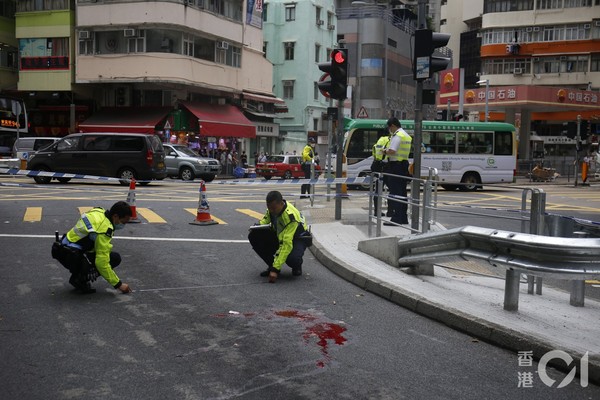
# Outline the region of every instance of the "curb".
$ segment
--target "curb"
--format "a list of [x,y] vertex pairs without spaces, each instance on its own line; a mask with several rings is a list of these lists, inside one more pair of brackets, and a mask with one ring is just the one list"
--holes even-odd
[[[543,340],[473,316],[456,309],[432,302],[421,296],[413,294],[391,286],[386,282],[374,279],[359,270],[345,264],[322,246],[317,240],[313,240],[313,246],[309,247],[313,254],[324,266],[337,275],[357,286],[409,310],[444,324],[451,328],[471,335],[489,343],[514,351],[532,351],[534,359],[538,360],[549,351],[557,350],[557,346]],[[596,384],[600,384],[600,358],[591,354],[588,360],[588,380]],[[569,365],[553,359],[548,364],[566,373],[570,372]],[[568,352],[579,366],[584,354]]]

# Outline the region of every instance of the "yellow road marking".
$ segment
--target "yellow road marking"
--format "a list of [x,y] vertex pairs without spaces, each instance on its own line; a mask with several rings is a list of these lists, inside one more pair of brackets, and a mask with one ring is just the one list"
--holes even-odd
[[87,212],[93,208],[94,207],[89,206],[86,206],[82,207],[78,207],[78,208],[80,215]]
[[24,222],[37,222],[41,221],[42,213],[42,207],[27,207],[26,211],[23,218]]
[[264,215],[252,210],[248,209],[236,209],[236,211],[240,212],[249,216],[261,220]]
[[165,220],[153,211],[147,208],[140,208],[136,207],[136,213],[141,215],[142,216],[150,223],[166,223],[166,220]]
[[[197,208],[185,208],[186,212],[187,211],[195,216],[197,215]],[[211,213],[211,217],[212,219],[220,224],[228,224],[228,223],[216,217],[214,217]]]
[[585,283],[588,284],[600,284],[600,280],[586,280]]

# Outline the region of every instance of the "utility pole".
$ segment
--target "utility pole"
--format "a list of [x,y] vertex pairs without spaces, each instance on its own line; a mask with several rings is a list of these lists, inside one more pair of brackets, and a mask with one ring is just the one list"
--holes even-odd
[[[420,181],[419,183],[421,167],[422,124],[423,116],[422,110],[423,104],[423,79],[417,79],[416,88],[416,92],[415,117],[414,121],[415,125],[413,141],[413,176],[418,178],[412,181],[411,192],[412,203],[411,214],[411,228],[418,231],[419,223]],[[418,29],[426,29],[426,8],[427,0],[418,0]]]
[[[343,104],[345,100],[339,99],[337,107],[338,111],[337,137],[336,142],[337,149],[336,156],[336,178],[342,178],[343,160],[343,150],[344,128]],[[342,183],[336,183],[336,191],[334,216],[335,220],[341,220],[342,216]]]
[[578,186],[579,160],[579,155],[581,139],[581,131],[580,133],[581,125],[581,115],[577,115],[577,132],[575,140],[576,140],[575,157],[575,179],[574,186],[576,187]]

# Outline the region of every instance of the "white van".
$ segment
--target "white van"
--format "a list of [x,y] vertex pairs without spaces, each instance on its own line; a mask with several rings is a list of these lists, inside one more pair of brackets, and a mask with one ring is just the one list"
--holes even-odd
[[[16,140],[13,146],[12,153],[13,158],[23,159],[27,160],[29,156],[37,151],[42,149],[54,143],[60,139],[62,139],[58,137],[23,137]],[[28,157],[23,157],[26,155]]]

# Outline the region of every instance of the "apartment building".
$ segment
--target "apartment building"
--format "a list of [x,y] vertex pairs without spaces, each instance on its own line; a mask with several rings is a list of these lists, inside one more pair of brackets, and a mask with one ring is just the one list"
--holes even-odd
[[15,37],[15,22],[14,17],[15,9],[15,5],[14,1],[0,0],[0,90],[12,90],[16,89],[18,78],[18,54],[17,41]]
[[261,135],[279,137],[278,125],[273,122],[276,106],[284,103],[273,95],[272,64],[263,56],[262,2],[258,0],[174,0],[152,1],[86,0],[23,0],[16,3],[16,36],[20,56],[18,92],[28,98],[32,128],[36,134],[62,135],[74,130],[111,130],[145,132],[156,132],[165,136],[165,140],[188,142],[194,147],[213,149],[219,146],[252,153]]
[[[519,158],[524,159],[534,158],[532,142],[543,141],[546,156],[562,157],[574,154],[575,141],[564,136],[565,124],[579,120],[586,121],[589,132],[588,143],[597,142],[600,131],[600,40],[600,0],[451,0],[442,1],[441,31],[452,34],[450,44],[458,58],[458,66],[464,69],[464,110],[474,118],[484,120],[486,107],[489,119],[512,121],[520,130]],[[456,112],[460,105],[455,101],[450,107]],[[446,100],[442,98],[438,107],[446,108]]]
[[328,128],[327,109],[330,101],[319,92],[317,85],[322,73],[318,68],[318,64],[330,61],[330,54],[336,43],[336,34],[337,23],[333,0],[319,0],[315,1],[301,0],[290,2],[286,0],[267,0],[264,5],[264,50],[266,58],[273,64],[273,73],[274,93],[285,101],[289,111],[274,121],[279,123],[281,133],[285,140],[263,146],[262,150],[270,153],[283,151],[300,153],[306,144],[307,136],[317,137],[317,151],[324,155],[328,147]]

